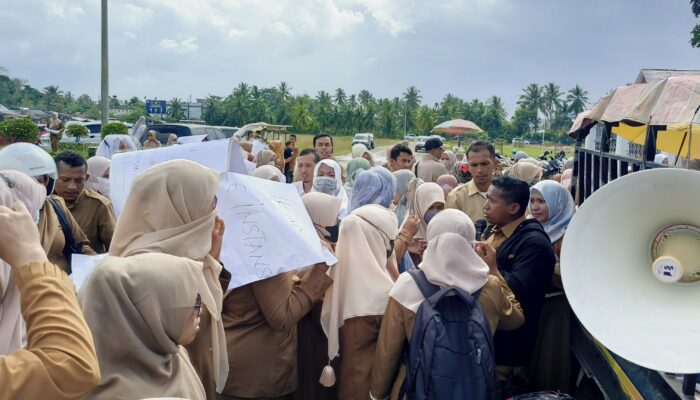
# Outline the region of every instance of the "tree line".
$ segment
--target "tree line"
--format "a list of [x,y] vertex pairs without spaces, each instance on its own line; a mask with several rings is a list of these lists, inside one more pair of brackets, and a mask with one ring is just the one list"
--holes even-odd
[[[515,112],[509,117],[500,96],[492,96],[484,101],[479,99],[467,100],[450,93],[432,105],[424,104],[420,89],[410,85],[400,96],[389,98],[377,98],[367,89],[351,95],[341,88],[331,91],[320,90],[314,97],[307,94],[294,95],[288,83],[282,82],[273,87],[263,88],[245,83],[238,84],[227,97],[209,95],[204,101],[202,120],[211,125],[242,126],[248,123],[261,121],[293,126],[292,130],[298,132],[325,132],[338,135],[371,132],[387,137],[401,136],[408,133],[427,134],[436,124],[450,119],[461,118],[473,121],[493,138],[538,137],[544,132],[548,140],[557,140],[567,131],[576,115],[589,105],[588,92],[578,85],[565,92],[555,82],[542,85],[533,83],[522,89]],[[100,115],[100,104],[85,94],[76,97],[69,91],[63,92],[56,86],[48,86],[42,91],[35,89],[21,79],[9,77],[0,70],[0,103],[11,108],[25,107],[80,115],[97,119]],[[110,109],[126,110],[118,118],[132,123],[144,113],[145,103],[137,97],[121,100],[114,96],[110,98]],[[173,98],[168,103],[166,121],[184,120],[186,112],[185,102],[179,98]]]

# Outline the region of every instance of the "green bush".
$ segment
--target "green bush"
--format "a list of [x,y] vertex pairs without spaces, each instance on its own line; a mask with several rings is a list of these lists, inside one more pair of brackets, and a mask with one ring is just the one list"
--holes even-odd
[[108,135],[113,134],[119,134],[128,135],[128,127],[120,122],[112,122],[107,124],[101,128],[101,135],[103,139]]
[[82,125],[78,124],[73,124],[66,127],[65,132],[66,134],[77,139],[76,141],[79,141],[79,138],[85,137],[89,136],[89,132],[88,128]]
[[24,142],[35,143],[37,140],[39,132],[39,127],[30,120],[26,118],[17,118],[15,119],[11,119],[4,121],[0,124],[0,134],[6,143]]

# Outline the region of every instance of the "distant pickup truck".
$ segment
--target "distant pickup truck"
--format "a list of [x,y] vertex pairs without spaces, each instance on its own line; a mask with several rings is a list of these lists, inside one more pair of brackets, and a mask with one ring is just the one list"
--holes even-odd
[[371,150],[375,148],[374,139],[374,135],[370,133],[359,133],[354,136],[352,141],[352,145],[359,144],[363,144],[369,150]]

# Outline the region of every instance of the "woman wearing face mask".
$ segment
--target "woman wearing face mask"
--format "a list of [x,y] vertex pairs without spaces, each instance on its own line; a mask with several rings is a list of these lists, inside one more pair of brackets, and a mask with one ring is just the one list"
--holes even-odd
[[357,178],[361,173],[370,169],[371,167],[370,163],[364,158],[359,157],[351,160],[347,165],[347,180],[344,186],[344,188],[349,198],[353,197],[352,196],[352,192],[355,182]]
[[545,180],[536,184],[531,188],[530,207],[531,216],[541,223],[551,240],[557,260],[551,286],[542,309],[538,339],[535,345],[530,369],[531,373],[530,382],[533,389],[539,390],[543,388],[559,390],[563,392],[570,392],[571,355],[570,348],[570,326],[571,310],[563,290],[559,266],[559,258],[564,235],[567,227],[575,212],[575,204],[570,192],[563,186],[557,182]]
[[[7,355],[22,347],[22,337],[24,333],[24,322],[20,313],[20,301],[18,289],[11,280],[12,270],[8,264],[0,260],[0,355]],[[39,211],[43,205],[46,195],[46,189],[33,179],[21,172],[10,170],[0,171],[0,206],[11,207],[15,202],[20,201],[26,206],[31,215],[38,219]]]
[[[382,317],[388,300],[388,292],[394,284],[386,264],[392,263],[394,243],[398,229],[395,215],[384,207],[377,205],[367,205],[354,211],[342,221],[336,251],[338,263],[329,275],[333,280],[333,285],[326,291],[321,316],[321,322],[328,339],[328,358],[329,362],[339,356],[338,386],[339,398],[344,400],[367,399],[370,382],[370,366],[372,362]],[[334,386],[336,374],[330,365],[323,369],[321,383],[327,387]]]
[[[116,226],[109,252],[110,256],[126,258],[143,254],[152,254],[165,257],[170,256],[185,258],[195,264],[207,285],[208,294],[199,289],[203,304],[200,325],[200,334],[187,348],[191,360],[202,381],[207,396],[214,396],[216,389],[222,389],[227,376],[226,345],[221,315],[223,294],[223,287],[227,287],[230,276],[218,261],[223,233],[223,222],[216,217],[215,196],[219,180],[218,174],[194,162],[183,160],[173,160],[152,167],[134,180],[130,193]],[[145,268],[150,265],[144,262],[141,267]]]
[[255,157],[256,167],[260,167],[265,165],[276,166],[276,160],[277,156],[273,151],[265,149],[260,151]]
[[87,170],[88,178],[85,185],[85,188],[93,190],[110,199],[109,175],[111,160],[103,157],[95,156],[87,159]]
[[[516,329],[524,323],[524,316],[522,309],[511,290],[497,271],[492,271],[490,276],[489,266],[474,252],[471,244],[475,239],[475,228],[468,216],[459,210],[449,209],[439,214],[431,220],[427,230],[428,247],[425,252],[423,260],[419,267],[429,282],[440,287],[455,286],[471,294],[481,290],[478,299],[493,333],[498,329],[507,330]],[[408,273],[403,273],[389,293],[390,298],[383,319],[373,363],[370,398],[375,399],[398,399],[401,386],[407,371],[401,361],[405,343],[410,343],[416,313],[424,298],[413,277]]]
[[340,198],[342,202],[340,213],[340,219],[343,219],[348,213],[349,198],[342,185],[342,171],[340,165],[334,161],[329,159],[325,159],[318,162],[314,168],[313,191],[324,193]]
[[[327,339],[323,331],[320,321],[323,297],[314,302],[312,310],[298,323],[298,345],[297,354],[298,384],[294,399],[303,400],[310,399],[323,400],[337,399],[337,386],[326,388],[320,384],[318,373],[327,365],[328,359],[326,350],[328,345]],[[302,200],[321,240],[324,244],[334,249],[338,239],[340,222],[338,218],[341,204],[341,199],[322,193],[311,192],[303,196]],[[298,272],[300,279],[312,270],[307,268]]]

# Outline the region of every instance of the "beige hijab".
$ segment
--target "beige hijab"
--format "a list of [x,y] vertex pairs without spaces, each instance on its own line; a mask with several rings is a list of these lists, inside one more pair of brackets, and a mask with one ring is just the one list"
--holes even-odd
[[155,131],[152,130],[148,132],[148,137],[147,141],[143,144],[143,148],[146,149],[160,148],[161,147],[161,143],[157,140]]
[[110,167],[111,163],[111,160],[104,157],[95,156],[87,159],[87,169],[88,177],[85,186],[88,189],[94,190],[106,197],[110,198],[109,178],[105,178],[104,175]]
[[[15,285],[10,280],[12,271],[10,266],[0,259],[0,355],[8,355],[22,347],[22,340],[24,325],[20,310],[20,300],[19,293]],[[10,207],[17,201],[21,201],[35,218],[43,204],[46,194],[45,188],[27,175],[17,171],[6,170],[0,172],[0,205]]]
[[190,259],[163,254],[147,253],[128,257],[106,257],[96,268],[85,284],[80,296],[80,304],[93,337],[101,371],[101,381],[97,388],[87,399],[137,399],[162,396],[179,397],[195,400],[206,399],[204,389],[185,349],[176,342],[192,316],[197,295],[200,294],[203,303],[214,301],[201,272],[201,264]]
[[427,225],[424,218],[425,214],[432,205],[436,203],[445,203],[445,195],[443,189],[437,183],[431,182],[427,182],[420,185],[415,191],[415,199],[413,203],[413,206],[406,218],[411,214],[420,216],[420,222],[419,229],[415,237],[426,238]]
[[251,176],[267,180],[273,180],[273,178],[277,178],[277,181],[281,183],[286,183],[286,178],[281,172],[281,171],[274,166],[270,165],[264,165],[259,167],[252,171]]
[[331,360],[339,355],[339,330],[347,319],[364,316],[383,315],[388,301],[388,294],[394,283],[386,268],[389,240],[394,240],[398,232],[396,216],[390,210],[378,205],[367,205],[357,209],[344,218],[340,226],[339,240],[336,249],[337,265],[329,271],[328,275],[333,279],[333,285],[326,291],[321,314],[321,324],[328,338],[328,355]]
[[206,282],[212,295],[211,301],[203,302],[214,321],[211,331],[213,347],[215,376],[218,390],[222,390],[228,375],[228,360],[223,326],[221,316],[223,293],[219,279],[222,266],[210,255],[212,230],[214,226],[216,213],[212,208],[219,179],[216,173],[194,162],[183,160],[173,160],[153,167],[135,179],[125,205],[116,226],[109,252],[111,256],[125,257],[146,253],[162,253],[195,260],[200,264]]
[[319,236],[323,240],[327,240],[326,238],[329,234],[325,227],[335,226],[338,222],[342,199],[324,193],[316,192],[311,192],[302,196],[302,200]]
[[266,165],[270,165],[274,166],[275,164],[273,160],[273,159],[276,155],[273,151],[264,149],[266,150],[261,150],[255,157],[256,167],[260,167]]
[[171,134],[168,136],[168,140],[166,145],[169,146],[177,144],[177,142],[178,138],[176,134]]
[[540,166],[533,163],[522,160],[513,165],[510,170],[509,175],[519,178],[524,181],[528,183],[534,183],[542,179],[543,174],[543,170]]
[[[446,210],[434,216],[428,227],[428,246],[423,255],[423,259],[419,267],[425,274],[428,281],[441,287],[455,286],[472,294],[488,283],[489,269],[487,265],[475,252],[471,244],[475,239],[475,227],[467,215],[458,210]],[[409,273],[402,273],[390,292],[389,295],[402,305],[413,312],[417,311],[424,298],[414,280]]]

